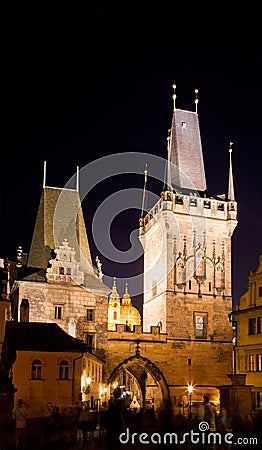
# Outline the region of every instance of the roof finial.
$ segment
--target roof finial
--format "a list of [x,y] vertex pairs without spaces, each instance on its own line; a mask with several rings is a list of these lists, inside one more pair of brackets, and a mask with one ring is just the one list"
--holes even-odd
[[176,93],[175,92],[176,88],[176,84],[173,84],[172,86],[174,90],[174,93],[172,97],[174,102],[174,105],[173,110],[177,109],[176,108],[175,104],[176,98]]
[[229,153],[230,157],[229,166],[229,173],[228,190],[228,200],[230,200],[235,201],[234,190],[233,178],[232,163],[232,148],[233,142],[230,142]]
[[47,187],[46,186],[46,161],[44,161],[44,167],[43,182],[43,188]]
[[79,192],[79,166],[77,166],[76,175],[76,191]]
[[126,283],[125,292],[127,295],[128,293],[128,283]]
[[148,166],[146,162],[144,172],[144,185],[143,194],[142,205],[141,218],[143,218],[144,213],[146,210],[146,194],[147,184]]
[[198,94],[199,90],[197,89],[195,89],[195,95],[196,93],[195,97],[195,101],[194,99],[195,105],[195,112],[198,113],[198,102],[199,104]]
[[170,190],[171,188],[171,182],[170,163],[170,156],[171,138],[171,129],[168,129],[167,144],[167,157],[165,173],[163,189],[164,191],[166,190]]

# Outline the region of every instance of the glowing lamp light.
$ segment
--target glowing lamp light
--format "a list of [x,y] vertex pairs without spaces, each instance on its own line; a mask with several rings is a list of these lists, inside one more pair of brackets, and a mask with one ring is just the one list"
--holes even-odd
[[191,419],[192,419],[192,395],[194,388],[192,384],[190,384],[190,386],[189,384],[187,388],[189,395],[189,411],[188,418]]

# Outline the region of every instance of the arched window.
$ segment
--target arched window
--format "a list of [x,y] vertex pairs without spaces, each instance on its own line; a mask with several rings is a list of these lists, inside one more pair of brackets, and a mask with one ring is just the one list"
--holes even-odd
[[31,378],[34,379],[42,379],[42,364],[40,360],[33,360],[32,365],[31,374]]
[[63,360],[62,360],[59,365],[59,379],[62,380],[68,380],[69,376],[69,365],[67,361]]
[[115,310],[113,313],[113,319],[116,320],[117,320],[117,313]]

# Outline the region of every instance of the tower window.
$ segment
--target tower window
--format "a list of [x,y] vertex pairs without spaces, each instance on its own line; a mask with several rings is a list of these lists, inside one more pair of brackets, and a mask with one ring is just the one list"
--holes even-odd
[[94,321],[94,309],[87,309],[86,312],[86,320],[89,321]]
[[212,286],[211,282],[209,282],[209,292],[211,292],[211,288]]
[[204,208],[209,209],[210,209],[211,206],[210,201],[204,201]]
[[59,275],[64,275],[64,267],[59,267]]
[[194,320],[195,334],[195,338],[198,339],[206,339],[207,337],[207,313],[202,313],[194,312]]
[[190,291],[192,287],[191,284],[191,280],[189,280],[188,287]]
[[62,307],[60,306],[55,306],[54,317],[56,319],[60,320],[62,317]]
[[178,195],[176,195],[175,198],[175,202],[176,204],[180,204],[183,205],[183,197],[182,197]]
[[192,362],[191,358],[188,358],[188,366],[191,366]]
[[59,379],[62,380],[68,380],[69,376],[69,365],[67,361],[65,360],[64,360],[60,362],[59,367]]
[[224,204],[222,203],[218,203],[217,206],[217,210],[222,211],[224,211]]
[[87,346],[90,351],[93,347],[94,349],[94,336],[95,335],[84,332],[84,340],[87,345]]
[[67,275],[71,275],[71,268],[66,268],[66,273]]
[[117,320],[117,311],[114,311],[113,314],[113,320]]
[[190,198],[190,206],[198,207],[197,206],[197,200],[193,198]]
[[33,360],[32,364],[31,373],[31,378],[34,379],[42,379],[42,364],[40,360]]
[[181,127],[185,129],[186,127],[186,122],[182,121],[181,125],[183,126]]

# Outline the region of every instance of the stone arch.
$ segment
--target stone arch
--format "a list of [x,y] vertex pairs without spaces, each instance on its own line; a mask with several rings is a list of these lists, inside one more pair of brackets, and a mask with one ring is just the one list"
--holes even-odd
[[[123,370],[127,370],[132,369],[137,366],[144,368],[152,377],[161,390],[162,398],[165,401],[170,402],[170,392],[168,384],[163,374],[157,366],[153,362],[146,358],[139,355],[134,356],[126,359],[121,362],[115,368],[108,377],[107,384],[111,384],[120,374]],[[134,373],[134,370],[131,371]]]

